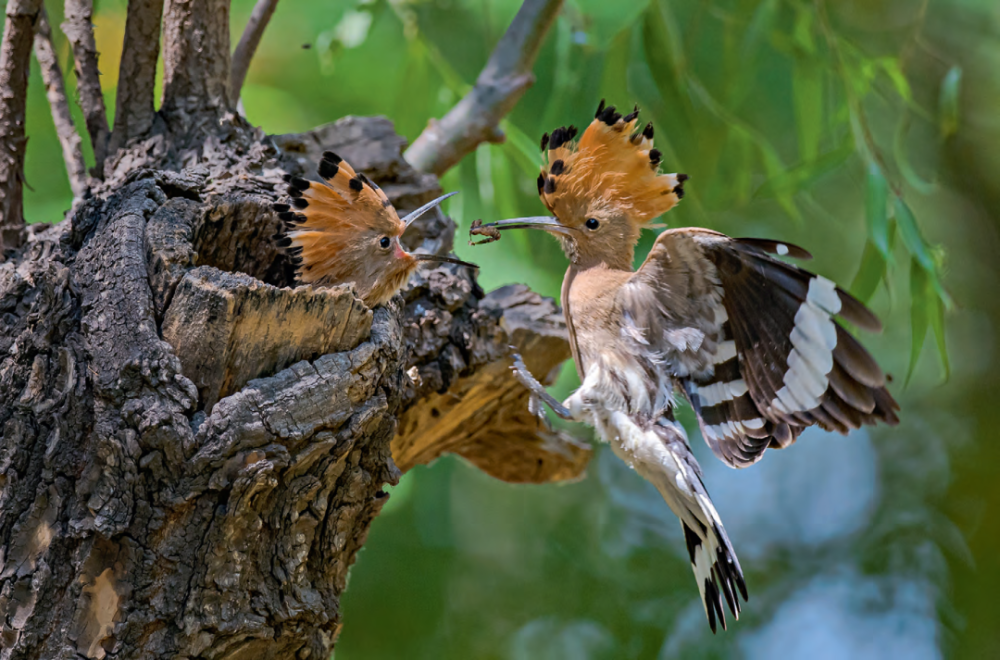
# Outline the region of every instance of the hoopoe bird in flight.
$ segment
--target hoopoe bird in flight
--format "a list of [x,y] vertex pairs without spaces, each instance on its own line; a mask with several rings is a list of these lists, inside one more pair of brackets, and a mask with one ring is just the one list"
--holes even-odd
[[843,433],[870,423],[898,424],[897,404],[885,387],[886,377],[871,356],[834,318],[841,318],[867,331],[881,331],[881,323],[865,306],[829,280],[772,257],[812,258],[803,248],[773,240],[734,238],[703,228],[682,228],[661,232],[643,265],[633,271],[634,249],[644,224],[674,207],[683,197],[686,174],[660,174],[661,153],[653,147],[653,125],[638,126],[638,109],[624,117],[601,101],[594,120],[578,139],[576,127],[559,128],[541,138],[545,161],[537,183],[541,200],[554,217],[528,217],[474,225],[471,233],[497,240],[504,229],[540,228],[558,238],[570,263],[562,285],[562,302],[573,358],[582,386],[562,404],[546,392],[515,353],[514,372],[533,394],[533,410],[541,399],[561,418],[590,423],[616,455],[654,485],[681,522],[690,560],[710,627],[726,626],[723,599],[736,619],[748,596],[741,566],[707,490],[683,427],[675,420],[675,393],[687,399],[696,413],[703,436],[715,455],[732,468],[746,467],[761,459],[766,449],[788,447],[809,425]]
[[298,280],[304,284],[331,286],[343,283],[354,283],[358,294],[367,306],[372,307],[385,303],[399,291],[422,262],[451,263],[477,269],[475,264],[446,256],[407,252],[399,242],[403,232],[416,219],[456,193],[446,194],[422,206],[401,219],[381,188],[334,153],[326,150],[318,167],[320,183],[286,175],[287,189],[292,204],[277,203],[272,206],[284,224],[284,235],[278,238],[278,245],[295,260]]

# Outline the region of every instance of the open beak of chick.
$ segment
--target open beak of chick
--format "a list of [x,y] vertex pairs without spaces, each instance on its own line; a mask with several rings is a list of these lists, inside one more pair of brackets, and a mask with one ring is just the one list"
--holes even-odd
[[[478,265],[455,258],[451,257],[425,253],[408,253],[408,255],[418,262],[430,262],[449,263],[464,266],[473,269],[478,270]],[[402,218],[401,221],[404,225],[404,229],[428,211],[436,207],[449,198],[457,194],[457,192],[452,192],[441,196],[425,204]]]

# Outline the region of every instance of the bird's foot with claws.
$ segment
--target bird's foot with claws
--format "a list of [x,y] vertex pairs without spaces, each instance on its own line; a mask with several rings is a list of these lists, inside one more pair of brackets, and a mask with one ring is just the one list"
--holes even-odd
[[574,417],[565,406],[549,394],[543,385],[533,376],[524,363],[519,353],[515,351],[512,355],[513,363],[511,369],[518,381],[528,389],[531,394],[529,401],[529,411],[538,418],[546,427],[551,428],[548,418],[541,404],[545,404],[559,417],[565,420],[574,421]]

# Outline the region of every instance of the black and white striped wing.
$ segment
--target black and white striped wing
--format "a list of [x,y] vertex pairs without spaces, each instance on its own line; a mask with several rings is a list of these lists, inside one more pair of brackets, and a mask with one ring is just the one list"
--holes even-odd
[[898,423],[896,403],[885,387],[885,376],[872,357],[834,318],[839,317],[865,330],[881,331],[881,323],[867,308],[829,280],[772,257],[769,253],[808,259],[808,253],[796,246],[758,239],[734,239],[707,230],[678,230],[662,234],[656,243],[694,240],[713,271],[712,278],[718,284],[721,307],[714,310],[714,320],[720,324],[721,335],[714,348],[707,342],[713,368],[701,373],[677,374],[699,418],[705,440],[717,456],[732,467],[744,467],[758,461],[768,447],[785,447],[792,443],[804,428],[812,425],[843,433],[867,424]]

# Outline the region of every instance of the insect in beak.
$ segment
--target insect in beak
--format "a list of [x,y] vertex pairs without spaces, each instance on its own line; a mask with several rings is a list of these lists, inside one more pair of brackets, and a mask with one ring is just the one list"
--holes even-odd
[[567,235],[571,235],[573,228],[560,224],[556,218],[547,216],[535,216],[503,220],[487,224],[483,224],[481,220],[474,221],[470,230],[470,236],[486,236],[485,240],[477,242],[470,241],[471,246],[485,243],[489,243],[499,240],[501,230],[512,229],[537,229]]

